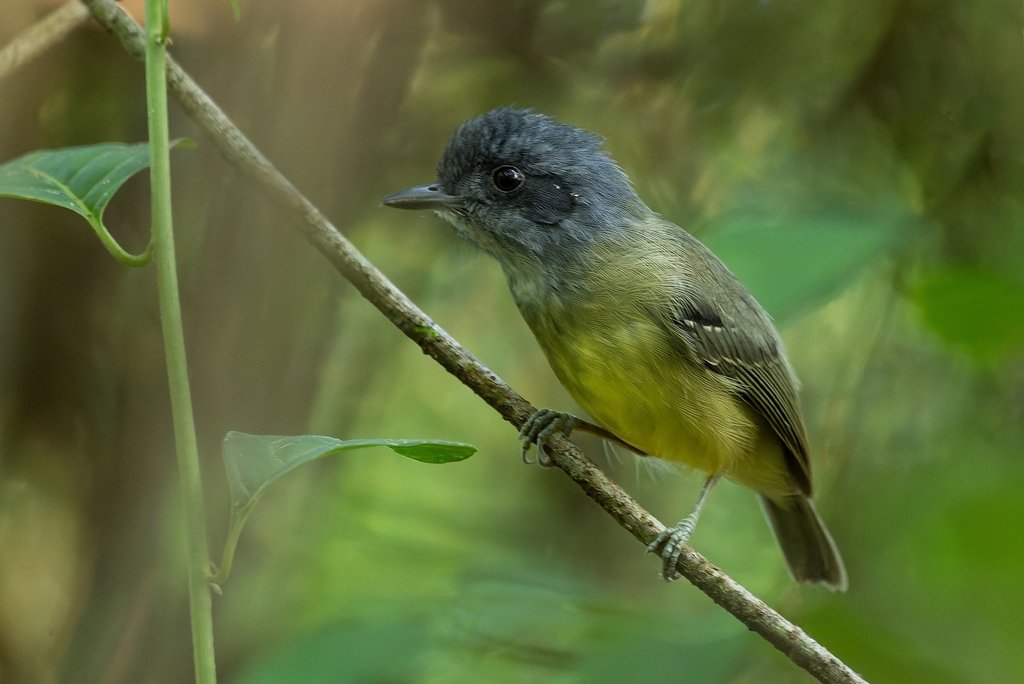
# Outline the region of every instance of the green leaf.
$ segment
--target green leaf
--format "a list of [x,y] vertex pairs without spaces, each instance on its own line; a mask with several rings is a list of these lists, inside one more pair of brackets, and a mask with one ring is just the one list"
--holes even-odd
[[234,17],[236,22],[240,21],[240,10],[238,0],[228,0],[233,10]]
[[916,291],[916,300],[922,311],[925,323],[945,340],[961,348],[977,360],[984,362],[999,362],[1014,351],[1024,348],[1024,285],[993,275],[966,269],[948,269],[934,272],[923,279]]
[[[102,224],[103,213],[116,192],[129,178],[149,166],[149,144],[102,143],[94,145],[31,152],[0,166],[0,196],[30,200],[70,209],[86,219],[112,255],[127,266],[144,266],[150,259],[150,248],[141,255],[132,255],[121,248]],[[177,140],[171,143],[172,147],[187,141]]]
[[848,215],[833,215],[780,219],[748,214],[738,214],[724,218],[703,241],[732,271],[776,321],[780,322],[836,294],[853,280],[866,266],[902,245],[912,233],[895,219],[882,220]]
[[345,441],[325,436],[309,435],[294,437],[260,436],[237,432],[228,432],[223,442],[222,453],[228,473],[233,511],[239,511],[251,507],[269,484],[301,464],[335,453],[372,447],[387,447],[399,454],[422,462],[438,464],[461,461],[475,453],[476,449],[472,445],[440,441],[375,439]]
[[323,436],[309,435],[295,437],[261,436],[229,431],[223,440],[222,453],[228,476],[232,513],[232,519],[219,572],[210,580],[217,584],[223,583],[230,569],[235,546],[245,521],[261,495],[269,485],[298,466],[318,458],[345,451],[375,447],[386,447],[401,455],[424,463],[439,464],[461,461],[476,453],[476,448],[468,444],[431,440],[409,440],[375,439],[345,441]]

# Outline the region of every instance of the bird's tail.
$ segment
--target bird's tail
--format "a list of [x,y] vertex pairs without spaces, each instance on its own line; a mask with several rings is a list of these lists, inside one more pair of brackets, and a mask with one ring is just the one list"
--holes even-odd
[[785,558],[791,574],[796,581],[803,583],[820,583],[834,591],[845,591],[847,587],[847,574],[841,557],[833,540],[810,499],[801,494],[771,499],[763,495],[759,497],[765,516],[771,527]]

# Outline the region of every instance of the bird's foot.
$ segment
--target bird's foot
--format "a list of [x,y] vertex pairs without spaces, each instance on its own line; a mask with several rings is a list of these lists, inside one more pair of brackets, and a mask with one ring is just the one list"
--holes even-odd
[[695,515],[689,515],[671,528],[666,528],[647,548],[646,553],[656,552],[663,560],[663,565],[660,577],[667,582],[674,581],[681,576],[676,569],[676,565],[689,538],[694,530],[697,519]]
[[576,425],[578,419],[573,415],[548,409],[540,409],[527,419],[520,430],[519,437],[522,443],[521,455],[524,462],[528,464],[535,463],[527,456],[531,445],[537,445],[537,458],[536,463],[543,468],[551,468],[552,462],[546,451],[543,443],[550,435],[561,432],[565,437],[569,437]]

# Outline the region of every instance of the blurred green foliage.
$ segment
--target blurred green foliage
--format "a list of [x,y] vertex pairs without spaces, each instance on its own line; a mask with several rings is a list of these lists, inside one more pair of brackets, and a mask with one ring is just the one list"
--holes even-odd
[[917,300],[927,324],[945,339],[961,347],[979,360],[998,362],[1019,351],[1024,345],[1024,284],[1002,277],[964,268],[954,269],[943,269],[923,277],[917,291]]
[[721,225],[714,227],[704,241],[730,268],[765,308],[777,324],[784,324],[788,318],[838,294],[867,267],[884,257],[893,254],[909,240],[909,230],[893,221],[873,220],[863,217],[829,214],[776,218],[746,213],[722,219]]
[[[512,304],[500,271],[434,218],[380,210],[376,201],[389,191],[432,180],[435,161],[459,122],[501,104],[529,106],[600,133],[647,203],[712,245],[776,316],[799,376],[812,446],[818,504],[849,564],[851,590],[842,596],[792,584],[750,492],[727,485],[715,491],[692,541],[695,547],[874,682],[1024,683],[1024,543],[1018,531],[1024,520],[1024,180],[1024,5],[998,0],[823,3],[806,0],[513,0],[243,2],[239,24],[221,2],[183,0],[172,7],[173,53],[268,156],[430,315],[534,404],[573,410]],[[213,548],[227,535],[228,486],[217,455],[225,432],[442,439],[476,444],[478,457],[440,469],[398,458],[327,459],[309,464],[271,488],[251,518],[225,593],[214,602],[218,661],[224,682],[689,682],[733,684],[807,682],[810,678],[690,587],[656,581],[657,564],[561,474],[522,466],[513,430],[368,307],[251,186],[228,168],[186,118],[172,108],[172,133],[196,138],[200,147],[173,160],[181,282]],[[117,268],[77,221],[53,208],[2,200],[0,209],[0,682],[187,682],[192,668],[167,395],[151,274]],[[40,148],[146,138],[142,72],[107,34],[86,28],[0,84],[0,161]],[[618,481],[661,519],[678,520],[696,496],[700,479],[662,472],[582,436],[579,443]],[[146,184],[135,178],[109,206],[104,221],[122,244],[143,245],[150,221]],[[14,0],[0,18],[0,43],[40,16],[42,3]]]

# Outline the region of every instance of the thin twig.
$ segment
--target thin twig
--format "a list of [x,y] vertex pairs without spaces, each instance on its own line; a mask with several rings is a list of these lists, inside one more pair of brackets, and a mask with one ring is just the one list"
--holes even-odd
[[[215,146],[239,172],[263,186],[275,200],[298,214],[300,231],[373,305],[429,355],[500,413],[508,421],[519,428],[535,409],[431,320],[357,251],[353,245],[269,162],[185,72],[172,60],[168,59],[168,83],[173,97],[208,135]],[[676,567],[681,575],[821,682],[828,684],[866,684],[865,680],[828,651],[692,549],[686,548]],[[648,545],[665,528],[591,462],[570,440],[555,436],[547,442],[555,464],[568,474],[579,486],[642,544]],[[145,42],[140,28],[110,0],[82,0],[100,23],[115,34],[129,53],[140,59]]]
[[71,0],[46,16],[21,33],[0,51],[0,80],[16,69],[34,58],[62,39],[75,28],[86,21],[90,15],[89,10],[76,0]]

